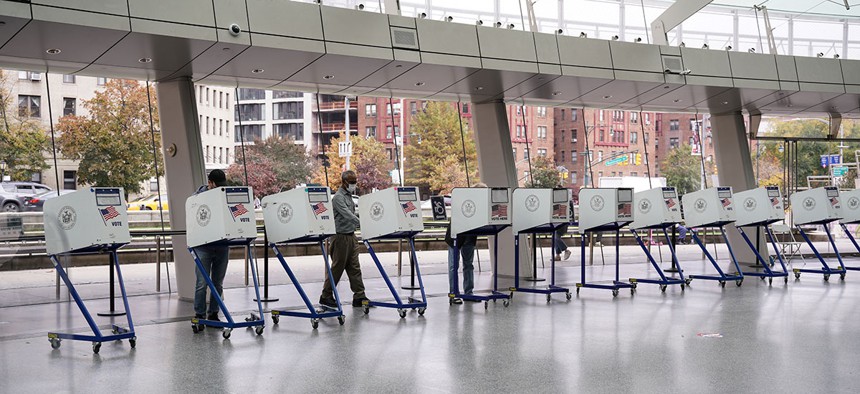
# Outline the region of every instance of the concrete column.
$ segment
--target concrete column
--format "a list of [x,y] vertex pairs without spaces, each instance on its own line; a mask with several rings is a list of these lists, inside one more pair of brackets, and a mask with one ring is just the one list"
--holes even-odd
[[[518,187],[516,168],[507,115],[506,104],[501,101],[492,102],[473,105],[473,121],[475,125],[475,132],[478,163],[481,180],[491,187],[508,187],[512,189]],[[513,231],[509,228],[499,234],[499,275],[513,277],[514,273],[514,243],[507,240],[514,240]],[[532,260],[527,236],[520,236],[520,278],[532,276]]]
[[[712,115],[711,120],[713,131],[714,150],[720,186],[731,186],[734,193],[756,188],[757,185],[744,122],[743,113],[738,112],[720,115]],[[741,262],[752,264],[756,261],[754,255],[736,229],[732,226],[726,226],[727,232],[736,257]],[[759,250],[767,251],[764,232],[761,230],[757,243]],[[755,231],[747,233],[755,243]],[[763,257],[768,254],[762,253]]]
[[[162,82],[157,85],[157,93],[162,135],[162,140],[168,196],[170,225],[173,230],[186,230],[185,219],[185,199],[194,193],[198,187],[206,182],[205,168],[199,129],[194,84],[190,78],[186,77],[168,82]],[[187,250],[186,236],[172,236],[177,287],[180,298],[184,300],[193,300],[195,281],[195,264]]]

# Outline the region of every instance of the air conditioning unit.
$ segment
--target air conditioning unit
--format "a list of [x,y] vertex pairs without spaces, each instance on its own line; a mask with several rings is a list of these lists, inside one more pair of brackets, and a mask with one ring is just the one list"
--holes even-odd
[[33,81],[41,81],[42,79],[42,74],[37,72],[32,72],[30,75],[30,79]]

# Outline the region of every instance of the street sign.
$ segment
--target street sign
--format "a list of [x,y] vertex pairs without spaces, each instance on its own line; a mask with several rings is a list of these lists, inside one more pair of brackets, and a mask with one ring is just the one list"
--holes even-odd
[[844,166],[839,166],[837,167],[833,167],[833,176],[836,177],[842,177],[846,175],[848,171],[848,167]]
[[842,163],[842,159],[841,155],[835,154],[833,155],[821,155],[820,158],[820,163],[822,166],[822,168],[826,168],[829,165],[840,164]]
[[348,157],[352,155],[352,142],[342,141],[344,142],[339,142],[338,146],[339,150],[339,156],[342,157]]
[[447,215],[445,207],[444,196],[431,196],[430,198],[432,210],[433,218],[435,220],[443,220],[447,219]]

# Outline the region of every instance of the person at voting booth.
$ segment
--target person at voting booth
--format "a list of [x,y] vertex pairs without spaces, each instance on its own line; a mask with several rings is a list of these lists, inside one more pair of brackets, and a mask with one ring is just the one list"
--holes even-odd
[[[457,245],[460,251],[461,259],[463,270],[463,294],[472,294],[474,287],[474,267],[473,263],[477,241],[477,235],[459,235],[457,238]],[[455,279],[454,264],[454,240],[451,236],[451,227],[449,223],[445,236],[445,241],[448,246],[448,264],[449,286],[449,294],[453,294],[455,288],[454,277]],[[451,301],[456,304],[462,304],[462,298],[455,298]],[[478,183],[473,186],[479,188],[485,188],[488,186],[483,183]],[[474,299],[471,301],[480,302]]]
[[[342,183],[340,189],[332,198],[336,233],[332,238],[329,252],[332,259],[331,272],[336,286],[345,270],[350,283],[350,287],[354,295],[352,305],[361,308],[363,301],[369,301],[366,296],[358,256],[358,241],[354,233],[361,223],[355,213],[355,203],[352,196],[356,192],[357,182],[357,174],[352,170],[343,172],[341,177]],[[326,279],[319,303],[328,307],[337,308],[337,304],[334,298],[331,283],[326,272]]]
[[[207,272],[201,272],[196,268],[196,281],[194,301],[195,318],[219,321],[219,307],[214,294],[210,297],[207,314],[206,296],[208,287],[204,275],[210,275],[213,282],[218,291],[219,295],[223,295],[223,283],[226,273],[229,254],[229,247],[225,245],[205,245],[194,249]],[[221,170],[217,169],[210,172],[208,176],[208,184],[200,187],[194,194],[198,194],[218,187],[227,186],[226,174]]]

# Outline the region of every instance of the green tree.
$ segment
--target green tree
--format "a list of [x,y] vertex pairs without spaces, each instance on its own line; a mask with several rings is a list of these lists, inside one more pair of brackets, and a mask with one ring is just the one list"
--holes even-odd
[[[441,183],[434,179],[440,173],[439,164],[444,163],[452,163],[458,160],[464,176],[455,176],[451,179],[465,179],[465,168],[463,164],[463,146],[461,142],[461,129],[456,108],[449,103],[435,102],[430,102],[425,110],[414,115],[411,123],[410,143],[405,147],[406,165],[406,184],[429,189],[434,195],[451,186],[468,186],[464,183],[457,185],[449,185]],[[463,122],[466,154],[469,171],[469,178],[473,184],[479,181],[477,167],[477,156],[473,133]],[[449,172],[454,170],[449,168],[440,172]]]
[[30,117],[28,111],[20,112],[13,100],[11,89],[12,77],[10,72],[0,70],[0,116],[2,120],[0,124],[0,161],[5,161],[7,168],[4,174],[15,180],[30,180],[33,173],[38,173],[48,168],[45,158],[45,154],[48,148],[48,138],[41,125],[40,119]]
[[532,172],[525,185],[526,187],[543,188],[553,188],[558,187],[561,183],[561,175],[553,161],[550,160],[544,157],[537,157],[532,160],[531,170]]
[[[389,160],[383,144],[375,139],[355,136],[351,136],[350,140],[353,147],[353,153],[350,160],[350,168],[357,172],[359,192],[363,194],[375,189],[379,190],[389,188],[392,184],[389,172],[393,167]],[[346,158],[338,156],[338,145],[341,141],[345,141],[345,134],[341,133],[338,137],[333,138],[325,149],[330,162],[330,168],[328,168],[328,185],[335,191],[339,189],[341,184],[340,174],[345,168]],[[316,171],[314,181],[320,184],[326,185],[325,167],[319,166]]]
[[[163,168],[159,136],[155,137],[155,150],[153,154],[152,137],[150,130],[150,113],[146,88],[136,81],[130,80],[111,79],[105,85],[104,90],[97,92],[93,99],[82,102],[89,115],[83,116],[72,115],[61,118],[57,128],[61,133],[58,139],[58,148],[64,157],[79,161],[78,176],[78,184],[85,185],[122,187],[127,194],[138,193],[142,191],[142,183],[152,178],[163,174]],[[158,133],[158,115],[154,88],[151,88],[153,122]],[[159,162],[157,174],[155,163]]]
[[701,187],[701,160],[699,156],[693,156],[691,146],[687,144],[683,144],[678,147],[671,150],[665,158],[661,166],[663,168],[662,173],[666,178],[667,186],[675,187],[679,196],[690,192],[699,190]]
[[248,174],[248,185],[254,189],[255,196],[259,198],[285,190],[295,188],[298,184],[308,183],[314,173],[317,164],[307,153],[304,147],[296,144],[291,138],[282,138],[274,135],[264,140],[256,142],[252,145],[246,146],[244,157],[240,151],[236,152],[237,161],[227,168],[228,180],[233,183],[245,184],[245,165],[247,162]]

